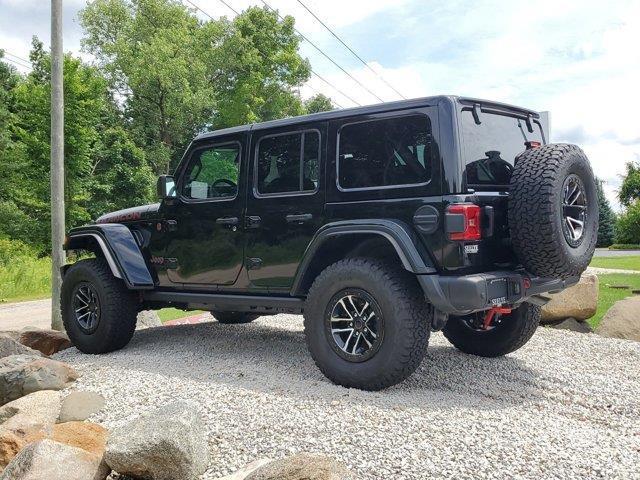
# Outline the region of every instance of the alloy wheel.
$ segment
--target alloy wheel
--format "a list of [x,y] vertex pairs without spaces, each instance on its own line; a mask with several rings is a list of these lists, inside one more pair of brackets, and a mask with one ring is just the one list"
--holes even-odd
[[326,319],[326,326],[330,344],[335,352],[344,359],[355,362],[360,362],[371,358],[381,346],[384,334],[384,322],[381,310],[373,297],[362,289],[348,289],[337,293],[328,304]]
[[73,308],[75,319],[83,332],[88,333],[92,333],[97,329],[100,319],[101,312],[100,301],[95,287],[90,283],[86,282],[82,282],[73,290]]

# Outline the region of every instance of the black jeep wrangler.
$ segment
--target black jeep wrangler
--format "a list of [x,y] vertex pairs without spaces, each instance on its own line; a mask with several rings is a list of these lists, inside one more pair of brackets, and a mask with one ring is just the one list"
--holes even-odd
[[502,356],[523,346],[535,332],[546,292],[559,291],[575,283],[592,258],[596,242],[598,218],[596,186],[590,164],[579,146],[549,143],[538,112],[479,99],[441,96],[329,112],[226,129],[200,135],[190,144],[174,176],[161,176],[157,184],[161,203],[105,214],[93,224],[70,230],[65,249],[93,251],[96,258],[65,266],[61,303],[65,329],[75,345],[85,353],[104,353],[125,347],[133,335],[138,311],[166,307],[209,310],[222,323],[248,323],[260,315],[302,312],[308,348],[319,369],[334,383],[373,391],[401,382],[416,369],[424,357],[431,331],[442,330],[447,339],[463,352],[488,357]]

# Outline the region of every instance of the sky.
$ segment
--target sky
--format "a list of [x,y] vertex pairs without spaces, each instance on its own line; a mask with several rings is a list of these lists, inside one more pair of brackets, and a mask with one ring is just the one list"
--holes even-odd
[[[401,98],[382,81],[381,77],[407,98],[443,94],[471,96],[510,103],[540,111],[550,111],[552,141],[576,143],[585,150],[598,177],[604,180],[607,196],[618,210],[616,194],[626,161],[640,161],[640,94],[640,0],[600,0],[510,0],[436,0],[301,0],[356,52],[377,75],[362,64],[295,0],[265,0],[280,13],[295,16],[297,29],[325,52],[369,90],[385,101]],[[13,55],[27,59],[32,34],[38,35],[48,46],[50,14],[48,0],[0,0],[0,48]],[[304,40],[300,52],[309,59],[315,71],[352,99],[362,104],[380,103],[378,99],[341,71]],[[91,61],[91,57],[81,52],[82,31],[77,21],[77,13],[86,4],[86,0],[64,0],[64,49]],[[354,106],[353,102],[313,76],[301,92],[305,98],[321,91],[343,107]],[[212,17],[235,15],[219,0],[191,0]],[[262,0],[224,0],[239,12],[251,5],[263,5]]]

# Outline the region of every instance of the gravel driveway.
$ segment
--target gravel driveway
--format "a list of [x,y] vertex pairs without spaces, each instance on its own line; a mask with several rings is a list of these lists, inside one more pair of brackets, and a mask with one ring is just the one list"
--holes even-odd
[[127,349],[103,356],[83,355],[73,348],[56,356],[76,366],[83,374],[74,387],[100,392],[107,398],[106,408],[94,419],[111,427],[133,413],[176,399],[194,400],[207,420],[212,461],[204,478],[215,479],[259,457],[275,458],[299,451],[326,453],[344,461],[364,479],[417,479],[436,478],[479,479],[524,478],[531,479],[640,478],[640,344],[542,328],[522,350],[501,359],[483,359],[459,353],[439,334],[433,334],[429,354],[418,371],[408,381],[382,392],[370,393],[333,386],[317,370],[305,349],[301,316],[283,315],[262,318],[249,325],[224,325],[213,323],[157,328],[137,332]]

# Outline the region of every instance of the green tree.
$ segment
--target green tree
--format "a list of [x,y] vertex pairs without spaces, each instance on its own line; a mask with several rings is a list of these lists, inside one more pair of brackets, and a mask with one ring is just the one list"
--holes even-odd
[[307,114],[316,113],[333,110],[334,107],[330,98],[322,94],[318,94],[304,101],[304,107]]
[[626,165],[626,170],[619,193],[619,198],[622,205],[627,206],[631,205],[635,200],[640,199],[640,166],[635,162],[628,162]]
[[[151,195],[152,175],[141,150],[134,145],[124,128],[115,103],[110,94],[107,82],[97,69],[85,65],[78,59],[67,55],[64,60],[65,140],[65,202],[68,228],[87,222],[106,209],[148,201]],[[14,172],[10,187],[1,193],[0,214],[10,222],[1,222],[0,233],[33,245],[42,251],[49,250],[50,193],[49,184],[50,157],[50,58],[38,40],[34,38],[31,56],[33,72],[16,82],[10,91],[12,99],[12,122],[10,134],[14,146],[4,160],[6,168]]]
[[640,244],[640,200],[633,201],[618,218],[615,231],[615,239],[616,243],[629,244]]
[[609,202],[604,192],[601,180],[596,179],[596,185],[598,198],[599,214],[599,221],[597,247],[607,247],[614,243],[614,229],[616,218]]
[[196,133],[206,128],[219,128],[303,113],[302,103],[293,90],[309,78],[309,64],[298,55],[299,38],[295,35],[291,16],[279,23],[275,13],[252,7],[231,21],[224,19],[201,22],[194,13],[177,0],[94,0],[80,13],[80,20],[85,30],[84,47],[96,57],[99,66],[106,74],[112,88],[124,101],[125,115],[130,121],[138,143],[146,152],[157,173],[168,172],[177,163],[185,147]]

